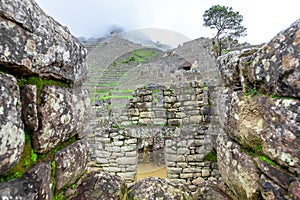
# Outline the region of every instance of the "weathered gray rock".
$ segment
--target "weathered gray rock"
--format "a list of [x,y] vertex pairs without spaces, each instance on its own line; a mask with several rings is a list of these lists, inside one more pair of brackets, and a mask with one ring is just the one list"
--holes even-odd
[[220,102],[225,109],[221,118],[225,121],[223,125],[224,129],[230,136],[241,144],[256,149],[258,148],[272,159],[284,166],[293,168],[293,171],[300,171],[300,155],[298,150],[300,147],[300,119],[300,103],[298,100],[286,99],[276,99],[265,96],[256,96],[254,97],[244,96],[243,91],[229,92],[226,101]]
[[89,99],[87,90],[75,89],[70,89],[51,86],[45,86],[42,91],[41,98],[41,105],[39,108],[40,127],[38,131],[34,133],[33,138],[33,146],[36,152],[46,152],[55,146],[55,145],[68,139],[77,133],[81,132],[84,125],[85,120],[88,116],[87,112],[89,104]]
[[300,182],[298,181],[294,181],[296,182],[291,183],[289,190],[289,193],[292,199],[295,200],[300,199]]
[[37,74],[41,77],[58,79],[73,83],[79,86],[86,77],[87,73],[87,69],[84,61],[86,56],[86,50],[78,41],[75,37],[70,34],[69,30],[61,25],[52,18],[45,14],[33,0],[0,0],[0,64],[18,74],[24,75]]
[[37,131],[38,127],[38,122],[37,103],[37,90],[35,85],[25,85],[21,90],[22,111],[22,115],[26,128],[31,131]]
[[182,200],[186,199],[189,195],[187,192],[175,186],[163,179],[155,177],[150,177],[141,180],[137,183],[131,186],[129,189],[128,197],[131,199],[145,199],[149,200],[164,199],[171,199]]
[[76,196],[75,196],[70,199],[75,200],[83,200],[81,199],[90,200],[117,200],[126,199],[122,197],[125,195],[126,187],[125,180],[121,179],[119,176],[113,175],[107,173],[95,172],[91,172],[82,180],[81,184],[78,185],[76,189]]
[[279,186],[271,180],[266,177],[267,176],[261,175],[260,180],[261,193],[263,198],[264,199],[268,199],[266,200],[272,199],[270,200],[276,199],[280,200],[284,200],[288,199],[288,196],[286,195],[284,190]]
[[15,179],[8,182],[0,183],[0,199],[17,199],[24,200],[35,199],[52,200],[52,193],[51,188],[52,184],[51,175],[51,166],[49,161],[44,163],[38,163],[31,169],[27,172],[19,179]]
[[82,142],[83,141],[79,141],[77,142],[72,144],[61,150],[56,153],[54,158],[56,165],[55,171],[56,189],[58,191],[68,184],[71,184],[77,180],[85,171],[87,167],[88,155],[88,150],[87,145]]
[[209,181],[203,181],[196,187],[198,188],[194,195],[193,194],[193,199],[213,200],[229,200],[234,199],[226,192],[225,191],[220,182],[208,180]]
[[295,22],[288,28],[280,33],[275,37],[268,43],[261,48],[253,57],[253,61],[251,64],[252,75],[251,80],[253,82],[258,82],[260,86],[266,93],[274,95],[282,96],[295,97],[300,98],[300,55],[300,19]]
[[238,144],[234,142],[224,134],[219,134],[217,141],[218,163],[219,169],[222,179],[235,194],[237,195],[238,199],[259,199],[260,196],[259,191],[259,183],[258,185],[259,178],[259,172],[255,164],[250,156],[243,152]]
[[25,142],[25,135],[23,129],[23,123],[21,119],[21,103],[19,93],[19,88],[16,79],[10,75],[4,74],[0,72],[0,174],[4,174],[6,172],[12,167],[17,164],[23,150]]
[[288,173],[284,172],[280,169],[277,167],[275,167],[257,158],[255,160],[259,169],[274,182],[281,187],[287,190],[290,186],[292,182],[296,181],[296,177]]

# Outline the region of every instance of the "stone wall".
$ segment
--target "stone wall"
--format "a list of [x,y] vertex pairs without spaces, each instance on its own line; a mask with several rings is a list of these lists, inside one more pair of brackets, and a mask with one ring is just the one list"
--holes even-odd
[[82,140],[89,102],[88,92],[80,88],[86,77],[87,71],[85,63],[86,50],[68,30],[43,12],[33,0],[0,0],[0,164],[0,199],[53,199],[82,176],[86,169],[88,158],[88,151],[87,144]]
[[[119,175],[123,177],[130,182],[134,181],[137,169],[138,158],[143,157],[144,149],[150,146],[153,150],[153,162],[158,165],[166,164],[167,170],[167,178],[176,183],[188,185],[190,189],[194,190],[199,182],[200,178],[219,177],[218,169],[216,163],[204,159],[205,155],[214,151],[213,146],[214,145],[212,131],[210,107],[209,96],[209,89],[202,81],[193,81],[189,82],[175,84],[168,87],[157,84],[149,84],[142,88],[137,89],[120,117],[114,118],[110,115],[110,120],[115,122],[110,124],[95,134],[95,165],[107,172]],[[108,106],[104,102],[98,107]],[[108,121],[103,117],[102,122]]]

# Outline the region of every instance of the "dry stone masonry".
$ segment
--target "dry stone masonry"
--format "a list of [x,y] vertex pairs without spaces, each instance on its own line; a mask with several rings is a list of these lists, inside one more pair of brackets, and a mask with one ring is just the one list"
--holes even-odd
[[[155,51],[155,56],[141,63],[122,62],[136,50],[145,48],[114,35],[92,49],[88,57],[89,69],[85,65],[86,50],[68,30],[43,12],[33,0],[0,0],[0,199],[159,199],[287,199],[300,200],[300,145],[299,61],[300,37],[300,19],[263,46],[231,52],[218,58],[216,63],[211,53],[211,45],[209,39],[201,38],[188,42],[177,48],[166,52]],[[151,177],[135,183],[140,165],[149,163],[166,168],[166,179]],[[91,91],[93,107],[90,108],[89,92],[81,87],[87,76],[88,69],[91,75],[84,87]],[[110,70],[117,73],[118,85],[112,79],[105,79]]]
[[86,170],[88,158],[88,148],[86,143],[79,138],[84,135],[83,129],[89,105],[88,91],[81,89],[82,82],[86,79],[87,71],[85,62],[86,50],[68,30],[43,12],[33,0],[16,0],[12,1],[0,0],[0,113],[0,199],[54,199],[61,194],[63,188],[76,182]]
[[166,165],[167,169],[167,177],[174,182],[189,185],[191,189],[196,189],[197,179],[202,177],[207,178],[211,176],[219,177],[216,163],[204,159],[204,156],[213,151],[213,137],[208,133],[211,128],[210,120],[211,116],[210,112],[209,93],[207,86],[205,86],[203,82],[195,81],[173,85],[169,88],[161,85],[154,84],[150,84],[142,88],[137,89],[128,104],[121,117],[117,118],[112,128],[105,129],[101,132],[97,133],[95,137],[95,158],[97,165],[105,171],[122,176],[128,181],[134,181],[137,171],[138,157],[145,159],[145,149],[150,148],[153,154],[149,159],[157,165]]

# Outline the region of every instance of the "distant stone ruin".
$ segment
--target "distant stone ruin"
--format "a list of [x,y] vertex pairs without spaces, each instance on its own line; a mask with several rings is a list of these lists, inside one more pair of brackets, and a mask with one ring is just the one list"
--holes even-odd
[[[215,140],[218,134],[215,117],[214,92],[219,80],[217,71],[209,67],[214,61],[207,52],[209,41],[203,38],[186,44],[170,52],[162,52],[148,62],[143,63],[113,64],[111,63],[120,63],[120,58],[111,61],[104,67],[105,71],[117,75],[115,69],[128,70],[113,82],[101,81],[112,75],[97,76],[99,84],[90,92],[101,91],[103,96],[99,96],[94,108],[98,114],[95,118],[98,122],[97,129],[91,139],[93,167],[121,176],[128,182],[134,182],[137,176],[139,164],[152,162],[155,166],[166,166],[166,178],[177,184],[188,185],[191,191],[196,190],[198,184],[197,180],[207,179],[211,177],[219,177],[218,167],[215,160],[210,159],[206,155],[215,155]],[[111,95],[105,100],[105,90],[109,90],[111,94],[115,94],[119,91],[131,90],[131,97],[120,100],[117,96]],[[106,45],[118,43],[129,43],[114,35],[113,38],[109,38]],[[190,62],[194,63],[193,69],[186,69],[179,66]],[[193,47],[196,51],[190,51],[192,55],[185,51],[186,46]],[[206,76],[204,81],[211,82],[209,88],[203,80],[202,74]],[[94,68],[92,74],[96,74],[98,70],[104,73],[100,68]],[[132,52],[120,56],[124,59]],[[96,53],[92,51],[90,56],[94,57]],[[111,83],[110,88],[103,83]],[[177,52],[184,53],[178,56]],[[97,81],[94,75],[92,80]],[[203,71],[205,67],[208,71]],[[189,62],[187,59],[194,61]],[[117,83],[114,87],[113,83]]]

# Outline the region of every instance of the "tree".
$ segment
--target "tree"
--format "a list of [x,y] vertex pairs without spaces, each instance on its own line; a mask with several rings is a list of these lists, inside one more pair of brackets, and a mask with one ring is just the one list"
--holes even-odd
[[238,13],[240,12],[234,12],[232,8],[233,7],[228,7],[217,5],[213,5],[210,9],[206,10],[203,16],[204,22],[204,26],[209,27],[212,29],[216,29],[218,31],[217,32],[214,38],[214,42],[216,49],[217,56],[223,55],[222,54],[222,49],[223,51],[227,40],[228,41],[233,40],[240,37],[246,36],[246,28],[240,24],[243,20],[243,16]]

